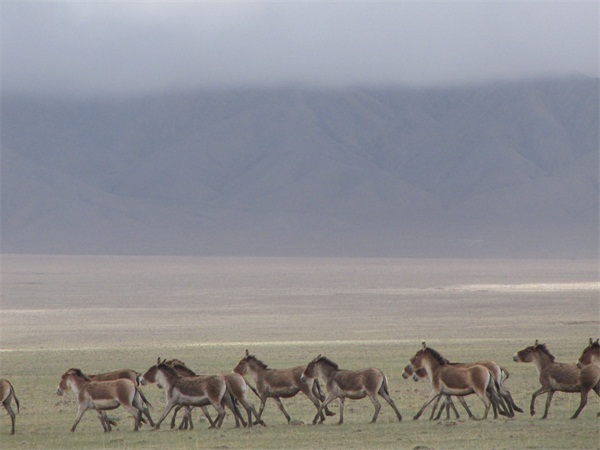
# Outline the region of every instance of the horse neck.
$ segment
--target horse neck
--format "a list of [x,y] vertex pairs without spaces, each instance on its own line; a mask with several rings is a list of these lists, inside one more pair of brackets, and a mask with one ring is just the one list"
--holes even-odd
[[426,372],[429,379],[429,380],[433,380],[433,374],[439,369],[440,365],[440,363],[431,355],[426,355],[422,361],[422,365]]
[[165,392],[168,392],[173,384],[176,377],[169,373],[165,370],[161,368],[159,368],[157,372],[156,379],[159,384],[165,389]]
[[84,385],[86,381],[75,376],[70,376],[67,378],[67,382],[70,388],[74,393],[74,394],[78,396],[79,394],[83,389]]
[[335,375],[340,370],[337,370],[333,367],[327,364],[323,363],[317,363],[317,373],[320,375],[318,376],[326,381],[327,381]]
[[547,367],[552,364],[553,364],[553,362],[549,356],[545,353],[541,351],[535,351],[534,354],[533,363],[538,373],[541,373],[543,369]]

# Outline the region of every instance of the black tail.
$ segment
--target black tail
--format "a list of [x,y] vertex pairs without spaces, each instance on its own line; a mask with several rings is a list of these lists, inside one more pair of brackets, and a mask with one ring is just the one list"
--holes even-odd
[[136,386],[136,390],[139,394],[142,400],[147,406],[151,408],[153,407],[152,405],[147,399],[140,388]]
[[13,386],[11,384],[11,392],[16,404],[17,409],[17,413],[19,413],[20,409],[20,406],[19,401],[15,393]]

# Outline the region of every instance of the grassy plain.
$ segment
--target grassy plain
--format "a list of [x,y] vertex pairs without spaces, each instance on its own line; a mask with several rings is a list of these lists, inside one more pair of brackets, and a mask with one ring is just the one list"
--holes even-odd
[[[548,420],[540,420],[546,396],[538,398],[536,416],[520,415],[514,419],[471,421],[464,419],[437,422],[411,419],[429,393],[429,385],[401,379],[402,368],[424,340],[452,361],[496,360],[512,374],[506,383],[517,403],[528,412],[531,395],[539,386],[533,366],[513,363],[512,354],[539,339],[547,344],[559,362],[575,362],[589,337],[600,335],[598,268],[597,261],[506,261],[347,259],[80,257],[3,255],[2,260],[2,300],[0,312],[0,376],[12,380],[21,403],[16,436],[9,436],[9,417],[0,414],[0,446],[4,448],[342,448],[600,448],[599,397],[593,396],[577,421],[569,420],[579,403],[579,394],[556,393]],[[369,400],[347,401],[344,426],[335,426],[335,416],[322,426],[308,425],[316,411],[306,398],[297,397],[283,402],[297,425],[288,426],[273,402],[269,401],[263,417],[269,426],[235,430],[229,414],[221,430],[210,431],[195,412],[196,431],[172,432],[165,423],[161,430],[133,432],[133,421],[122,408],[110,414],[119,420],[118,432],[103,434],[94,413],[87,412],[75,433],[69,433],[77,409],[73,394],[58,398],[55,392],[60,375],[71,366],[92,373],[130,367],[143,372],[159,357],[179,357],[200,373],[231,371],[247,348],[274,369],[302,364],[322,352],[348,370],[377,366],[388,375],[391,393],[405,419],[399,424],[390,408],[384,404],[377,425],[368,424],[374,410]],[[161,391],[153,385],[143,389],[154,406],[152,415],[157,418],[165,402]],[[467,399],[475,414],[483,413],[479,399]]]

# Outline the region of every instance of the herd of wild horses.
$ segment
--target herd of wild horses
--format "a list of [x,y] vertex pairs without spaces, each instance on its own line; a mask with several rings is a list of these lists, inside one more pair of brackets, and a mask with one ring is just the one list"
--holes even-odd
[[[377,367],[360,371],[342,370],[331,360],[320,355],[306,365],[280,370],[272,369],[247,351],[245,355],[230,374],[197,375],[180,360],[159,360],[142,375],[130,369],[94,375],[85,374],[79,369],[70,369],[63,374],[57,389],[58,396],[71,389],[78,398],[79,409],[71,431],[75,430],[85,411],[89,409],[95,410],[105,432],[109,432],[116,423],[105,412],[123,406],[135,419],[134,430],[138,430],[142,422],[147,423],[156,430],[175,407],[171,423],[173,429],[178,411],[182,408],[184,416],[179,428],[193,428],[191,409],[199,406],[213,428],[220,428],[226,414],[225,407],[231,411],[238,427],[264,423],[261,419],[267,399],[272,397],[289,424],[291,420],[280,399],[289,398],[301,392],[311,400],[317,411],[311,423],[322,423],[327,415],[335,415],[327,407],[334,399],[339,399],[339,424],[343,423],[345,399],[361,399],[368,396],[376,409],[371,422],[376,422],[381,406],[378,395],[389,404],[400,422],[402,417],[394,401],[390,396],[387,377]],[[512,417],[518,412],[523,412],[515,403],[503,383],[508,377],[508,372],[493,361],[482,361],[474,363],[451,363],[424,342],[404,370],[403,377],[429,380],[433,391],[413,419],[418,419],[425,409],[434,402],[430,418],[433,419],[440,400],[441,405],[435,419],[439,419],[445,408],[448,420],[451,410],[459,417],[451,397],[457,397],[469,416],[474,418],[463,397],[475,393],[485,405],[484,420],[492,407],[495,419],[499,414]],[[558,363],[545,345],[538,342],[516,353],[513,358],[515,362],[534,363],[542,387],[532,394],[530,414],[535,415],[535,400],[540,394],[548,393],[543,418],[546,418],[555,391],[581,392],[581,402],[571,419],[576,419],[586,404],[589,391],[594,390],[600,397],[600,343],[591,339],[576,364]],[[166,393],[166,405],[159,419],[155,423],[148,412],[149,403],[139,386],[154,383]],[[0,398],[11,419],[12,425],[11,434],[15,434],[15,413],[10,404],[14,401],[18,413],[19,403],[13,387],[8,380],[0,379]],[[258,412],[248,398],[248,390],[252,390],[260,400]],[[217,410],[217,416],[213,421],[207,409],[210,404]],[[247,421],[240,412],[240,407],[246,411]],[[320,381],[324,383],[326,393],[322,392]],[[254,382],[254,386],[246,381],[247,376]]]

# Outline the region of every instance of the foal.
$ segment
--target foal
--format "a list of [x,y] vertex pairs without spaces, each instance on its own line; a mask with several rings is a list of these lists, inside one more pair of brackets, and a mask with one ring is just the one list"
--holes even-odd
[[588,394],[593,389],[600,397],[600,344],[599,340],[593,341],[591,337],[588,345],[583,351],[576,366],[581,369],[579,381],[580,381],[581,391],[581,401],[579,407],[571,418],[572,419],[576,419],[587,403]]
[[313,420],[313,424],[316,424],[317,420],[322,413],[323,408],[336,398],[340,398],[340,418],[338,423],[342,425],[345,399],[361,399],[368,396],[375,407],[375,413],[370,423],[375,423],[381,408],[381,404],[377,399],[377,394],[383,397],[396,413],[398,420],[402,420],[401,415],[389,394],[387,378],[382,371],[376,368],[370,368],[360,371],[340,370],[337,364],[325,357],[319,355],[309,363],[301,376],[301,380],[305,381],[320,376],[326,383],[328,393]]
[[575,364],[559,363],[555,362],[555,358],[550,352],[545,344],[539,344],[537,339],[534,345],[525,348],[516,353],[513,357],[514,362],[520,362],[533,363],[539,375],[539,380],[542,387],[533,393],[530,408],[530,412],[531,416],[535,415],[535,399],[540,395],[547,393],[547,397],[544,415],[542,419],[547,419],[549,409],[554,393],[558,391],[570,393],[581,392],[580,380],[580,370]]
[[11,419],[11,434],[15,435],[15,413],[11,406],[11,402],[13,398],[16,405],[17,412],[18,414],[20,408],[18,398],[17,398],[13,387],[9,381],[5,379],[0,379],[0,400],[2,404],[8,413]]
[[[243,376],[247,374],[251,375],[256,385],[261,401],[257,419],[259,422],[264,409],[267,398],[272,397],[287,420],[288,424],[291,422],[291,418],[285,409],[280,399],[293,397],[300,392],[303,392],[313,403],[317,409],[322,422],[326,419],[320,409],[321,402],[324,398],[320,391],[320,388],[316,380],[302,380],[301,376],[306,366],[301,366],[285,369],[276,370],[268,368],[266,364],[259,360],[253,355],[246,350],[246,356],[242,358],[233,371]],[[326,409],[325,410],[326,415],[335,415],[327,409]]]
[[164,388],[167,402],[163,413],[153,429],[157,430],[164,419],[175,406],[205,406],[211,404],[218,412],[214,427],[220,429],[226,413],[223,406],[224,402],[234,411],[235,407],[225,381],[222,375],[182,377],[172,368],[165,364],[165,359],[161,362],[159,357],[157,364],[153,366],[144,373],[141,379],[141,384],[152,383],[157,383]]
[[[119,379],[112,381],[92,381],[79,369],[70,369],[62,375],[57,390],[57,395],[61,396],[66,390],[72,390],[77,396],[79,404],[79,410],[71,430],[74,432],[85,411],[90,408],[98,411],[98,415],[105,431],[110,431],[110,425],[104,411],[115,409],[121,405],[135,417],[134,431],[138,431],[144,410],[145,403],[149,404],[137,386],[132,381],[125,379]],[[150,424],[153,425],[151,417],[147,414]]]
[[[497,393],[492,375],[486,367],[475,364],[463,366],[457,366],[450,364],[434,349],[430,348],[423,342],[423,347],[410,359],[410,363],[414,370],[424,368],[432,383],[433,390],[422,409],[435,400],[438,396],[447,395],[465,396],[476,393],[486,407],[483,419],[487,418],[490,406],[499,404],[500,398]],[[494,407],[494,418],[497,418],[497,411]]]

